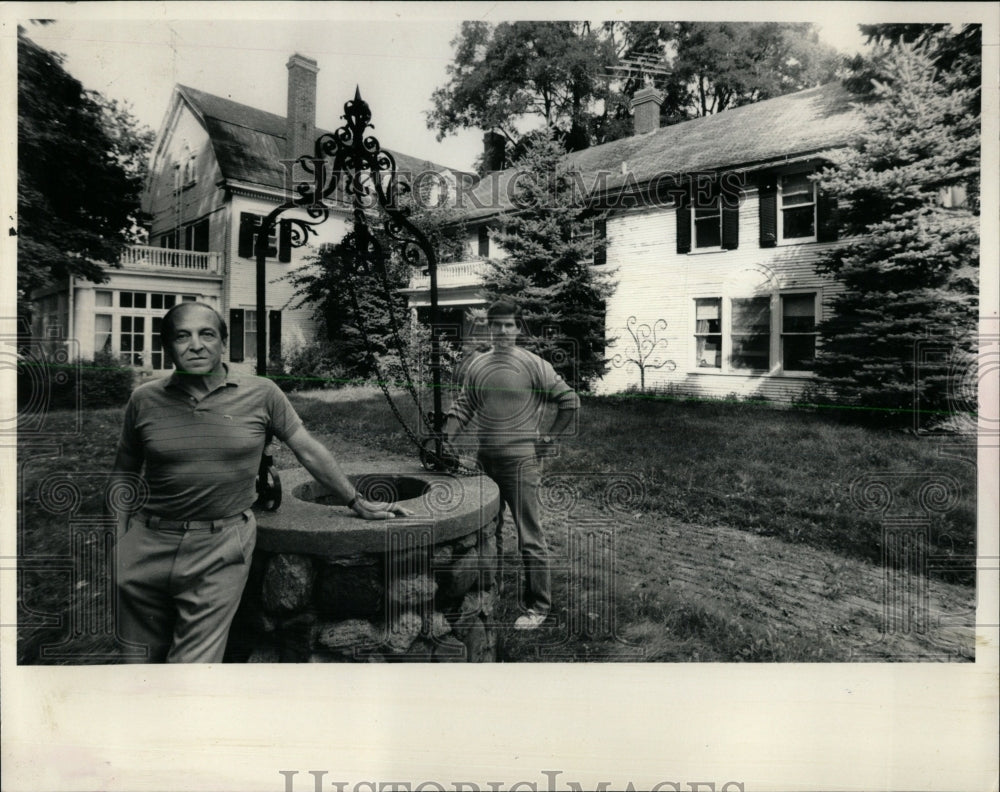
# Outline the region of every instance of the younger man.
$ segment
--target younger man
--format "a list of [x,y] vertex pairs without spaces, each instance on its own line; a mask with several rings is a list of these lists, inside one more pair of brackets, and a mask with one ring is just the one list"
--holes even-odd
[[[524,603],[527,611],[515,621],[515,629],[534,630],[544,622],[551,608],[551,580],[537,492],[541,475],[540,453],[553,446],[569,426],[579,407],[579,398],[547,361],[515,344],[519,333],[517,308],[509,302],[493,303],[487,313],[488,327],[493,346],[492,350],[474,357],[465,370],[462,389],[449,410],[444,430],[444,440],[449,446],[461,429],[471,422],[479,441],[479,461],[485,472],[498,486],[504,503],[510,507],[518,531],[519,547],[525,568]],[[556,403],[558,411],[552,424],[544,433],[539,430],[545,402]]]

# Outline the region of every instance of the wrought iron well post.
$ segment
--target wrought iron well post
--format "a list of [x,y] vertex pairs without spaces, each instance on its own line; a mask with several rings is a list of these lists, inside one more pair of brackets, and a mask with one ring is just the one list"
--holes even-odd
[[[316,138],[313,156],[303,155],[293,162],[283,161],[291,178],[296,165],[311,177],[309,181],[294,184],[292,196],[266,216],[257,231],[256,246],[257,375],[266,376],[267,370],[266,275],[267,238],[280,215],[291,209],[304,210],[308,218],[289,217],[291,247],[302,247],[330,215],[329,202],[335,199],[348,200],[354,216],[353,244],[355,272],[368,272],[385,254],[370,230],[367,214],[373,200],[389,217],[384,229],[398,244],[402,256],[410,265],[426,269],[430,282],[431,368],[433,411],[429,424],[434,441],[434,458],[442,459],[441,433],[444,421],[442,404],[441,361],[438,319],[437,261],[433,247],[424,233],[409,220],[409,208],[399,205],[399,199],[411,191],[410,185],[398,177],[394,155],[381,148],[378,139],[364,133],[371,125],[371,111],[357,89],[354,99],[345,103],[343,118],[347,122],[333,133],[326,133]],[[384,383],[380,383],[397,418],[402,419],[395,407]],[[403,421],[404,428],[419,448],[422,444]]]

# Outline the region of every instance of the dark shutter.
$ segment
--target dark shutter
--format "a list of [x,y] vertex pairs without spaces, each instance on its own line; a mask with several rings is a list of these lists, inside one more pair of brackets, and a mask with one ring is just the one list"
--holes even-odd
[[254,237],[260,219],[257,215],[243,212],[240,216],[239,239],[239,246],[238,253],[239,257],[248,258],[254,258],[255,254],[253,247],[254,241]]
[[242,362],[244,359],[244,309],[230,309],[229,336],[230,362]]
[[594,221],[593,243],[594,247],[593,254],[593,260],[595,265],[605,265],[607,260],[606,249],[606,238],[607,234],[606,225],[606,220],[603,219]]
[[676,198],[677,203],[676,216],[676,245],[677,253],[682,254],[690,253],[691,247],[691,216],[690,201],[688,195],[678,195]]
[[270,310],[268,317],[268,329],[269,359],[276,361],[281,359],[281,310]]
[[484,257],[489,257],[489,234],[488,229],[485,225],[478,228],[478,255]]
[[283,263],[287,263],[291,261],[291,223],[285,219],[279,222],[279,261]]
[[830,195],[817,184],[817,241],[822,242],[835,241],[838,237],[837,199]]
[[760,247],[765,248],[775,247],[777,239],[777,191],[776,176],[772,174],[762,174],[759,179],[759,211]]
[[739,240],[739,211],[738,206],[727,208],[725,199],[723,200],[721,209],[722,219],[722,248],[728,250],[734,250],[738,248]]

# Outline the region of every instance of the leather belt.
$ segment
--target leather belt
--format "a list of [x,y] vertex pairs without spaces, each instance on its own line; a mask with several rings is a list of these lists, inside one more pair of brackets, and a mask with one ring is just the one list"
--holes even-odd
[[138,520],[153,530],[173,530],[177,531],[198,530],[208,530],[217,531],[235,524],[238,524],[246,519],[244,511],[231,516],[214,520],[189,520],[183,521],[166,519],[144,512],[138,512],[131,517]]

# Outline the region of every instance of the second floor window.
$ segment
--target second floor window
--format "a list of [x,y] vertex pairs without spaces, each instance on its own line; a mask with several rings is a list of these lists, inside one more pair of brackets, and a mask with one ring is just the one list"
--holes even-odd
[[695,207],[693,211],[693,245],[694,249],[707,248],[720,248],[722,243],[722,215],[719,197],[715,198],[712,205],[703,207]]
[[[291,229],[288,220],[281,220],[274,223],[268,232],[266,255],[269,259],[276,256],[280,262],[286,263],[291,261]],[[263,223],[264,217],[253,213],[241,212],[240,217],[238,248],[238,255],[243,258],[255,259],[258,230]]]
[[780,230],[780,241],[808,241],[816,239],[816,208],[815,185],[806,173],[783,175],[780,180],[780,205],[781,209]]

